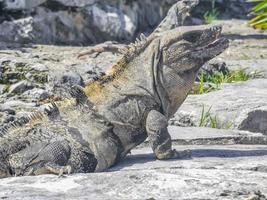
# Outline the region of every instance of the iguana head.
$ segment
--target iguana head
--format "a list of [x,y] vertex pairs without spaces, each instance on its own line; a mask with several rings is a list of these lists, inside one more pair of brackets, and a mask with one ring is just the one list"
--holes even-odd
[[150,43],[158,47],[154,49],[155,55],[153,64],[158,78],[155,79],[156,83],[156,88],[158,96],[159,96],[162,108],[166,116],[171,117],[183,102],[193,85],[199,69],[206,62],[223,52],[228,46],[228,40],[220,37],[222,28],[219,26],[214,26],[210,27],[206,26],[184,26],[160,34]]
[[200,26],[188,27],[184,26],[162,34],[162,37],[160,41],[160,48],[162,51],[163,60],[163,65],[167,65],[167,66],[177,70],[177,72],[184,72],[188,70],[198,70],[204,63],[213,58],[221,53],[227,48],[229,43],[227,39],[221,37],[222,26],[213,26],[209,27],[205,26]]

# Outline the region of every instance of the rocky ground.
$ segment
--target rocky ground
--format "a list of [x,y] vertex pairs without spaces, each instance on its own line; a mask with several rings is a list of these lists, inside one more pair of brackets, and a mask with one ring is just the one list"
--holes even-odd
[[[169,128],[173,138],[176,150],[188,148],[193,150],[192,158],[183,160],[156,161],[146,143],[135,150],[123,163],[104,173],[72,175],[64,178],[59,178],[55,176],[17,177],[0,180],[0,198],[5,199],[135,199],[222,199],[262,200],[267,198],[267,63],[267,32],[252,29],[247,26],[247,20],[234,20],[222,20],[214,22],[224,25],[224,35],[231,40],[230,48],[224,53],[209,63],[205,68],[224,66],[230,70],[243,69],[248,73],[256,73],[260,75],[255,78],[244,82],[226,83],[219,85],[219,90],[205,94],[189,96],[170,122],[171,125],[192,126],[184,128],[173,126]],[[64,86],[75,84],[83,85],[88,81],[100,75],[110,67],[120,55],[107,52],[78,58],[79,53],[86,51],[91,47],[57,46],[9,43],[1,41],[0,49],[0,124],[6,123],[37,109],[41,109],[43,104],[64,94]],[[206,110],[210,109],[210,114],[218,119],[218,129],[198,128],[204,104]]]
[[[112,168],[108,172],[88,174],[77,174],[59,178],[52,175],[46,175],[34,177],[9,178],[0,180],[0,198],[5,199],[36,199],[40,200],[49,199],[99,199],[103,200],[114,199],[137,199],[156,200],[160,199],[199,200],[212,200],[216,199],[221,200],[265,200],[267,192],[267,141],[265,136],[253,133],[236,131],[218,131],[213,129],[203,128],[181,128],[174,126],[169,128],[171,134],[174,140],[176,150],[192,149],[192,158],[181,160],[160,161],[155,159],[150,148],[146,144],[136,149],[120,164]],[[180,145],[187,142],[189,145]]]

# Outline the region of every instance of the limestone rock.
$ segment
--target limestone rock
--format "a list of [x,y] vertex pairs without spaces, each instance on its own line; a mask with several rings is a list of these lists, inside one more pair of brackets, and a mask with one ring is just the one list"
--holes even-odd
[[10,87],[8,92],[11,93],[22,93],[27,90],[32,89],[33,87],[32,83],[28,82],[30,81],[22,80],[24,81],[21,81],[10,86]]
[[0,198],[21,200],[25,200],[37,199],[41,200],[48,199],[54,200],[61,199],[101,199],[105,200],[112,199],[175,199],[184,200],[193,199],[197,200],[206,199],[231,200],[243,200],[251,196],[252,193],[260,193],[262,197],[267,196],[267,151],[266,146],[244,146],[227,145],[223,146],[173,146],[178,150],[182,150],[186,148],[192,149],[192,159],[160,161],[155,159],[150,148],[142,148],[133,150],[131,155],[126,158],[123,162],[112,168],[107,172],[87,174],[76,174],[61,178],[53,175],[49,175],[9,178],[0,180]]
[[66,72],[62,74],[57,74],[53,77],[51,78],[54,79],[55,83],[55,85],[62,86],[68,86],[66,85],[70,86],[77,85],[84,86],[84,82],[81,76],[78,74],[74,72]]
[[1,104],[0,105],[0,110],[7,110],[5,109],[16,110],[18,108],[29,109],[33,109],[31,108],[36,107],[36,104],[34,103],[29,103],[18,100],[10,100],[5,102]]
[[4,4],[4,8],[7,10],[18,10],[31,9],[47,1],[45,0],[3,0]]
[[8,21],[0,22],[0,42],[34,43],[56,44],[73,44],[80,45],[104,42],[108,40],[127,41],[133,41],[135,37],[142,32],[151,32],[166,14],[171,5],[176,2],[175,0],[153,1],[145,1],[141,2],[137,1],[126,2],[122,1],[108,0],[101,1],[97,0],[58,0],[50,1],[40,0],[36,1],[28,0],[16,0],[12,1],[6,0],[7,4],[6,9],[32,10],[34,14],[28,15],[24,15],[20,18],[12,21]]
[[34,63],[36,64],[32,64],[32,65],[28,67],[31,69],[35,71],[42,72],[48,71],[48,67],[46,65],[39,63]]
[[206,112],[210,109],[210,114],[214,117],[216,116],[219,127],[224,128],[229,125],[235,128],[245,130],[249,130],[255,132],[261,132],[266,134],[266,124],[267,114],[266,110],[267,102],[267,79],[255,79],[244,82],[240,82],[228,84],[222,84],[220,90],[200,95],[189,95],[178,111],[175,115],[173,120],[178,121],[182,118],[186,117],[190,119],[189,121],[196,126],[199,124],[203,107],[204,105],[204,112]]
[[225,144],[248,144],[257,145],[261,144],[263,145],[267,145],[267,136],[261,133],[253,133],[248,131],[232,130],[219,129],[202,127],[185,127],[169,126],[168,129],[172,138],[174,144],[185,145],[196,145]]
[[24,97],[26,99],[32,99],[32,101],[41,101],[47,99],[49,96],[49,92],[43,89],[37,88],[33,88],[33,89],[26,91],[21,95],[22,99]]
[[1,84],[0,85],[0,95],[2,95],[3,94],[5,89],[5,85]]
[[261,132],[267,135],[267,106],[263,106],[253,109],[249,108],[243,111],[243,112],[236,120],[238,125],[237,128],[241,130],[248,130],[252,132]]
[[1,41],[9,42],[26,43],[32,41],[33,38],[34,40],[32,33],[31,35],[33,28],[33,19],[32,17],[28,17],[26,18],[20,19],[9,22],[10,21],[6,21],[1,24],[0,23],[0,28],[1,30],[0,35]]
[[248,73],[250,74],[254,74],[253,73],[264,78],[267,78],[267,59],[259,59],[255,60],[225,60],[227,68],[231,70],[243,69],[244,70]]
[[58,2],[59,2],[65,6],[76,7],[83,7],[85,6],[95,4],[93,3],[97,2],[97,0],[54,0]]

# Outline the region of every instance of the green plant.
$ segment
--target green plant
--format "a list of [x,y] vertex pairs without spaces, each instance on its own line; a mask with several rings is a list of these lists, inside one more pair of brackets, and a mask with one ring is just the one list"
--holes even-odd
[[258,71],[254,71],[250,73],[248,73],[243,69],[239,69],[230,71],[222,72],[218,72],[211,75],[207,75],[203,73],[200,74],[198,78],[199,82],[196,82],[193,87],[189,94],[195,95],[198,94],[203,94],[214,91],[219,90],[219,85],[223,83],[230,83],[242,81],[246,81],[250,79],[259,78],[262,76],[262,72]]
[[205,76],[204,73],[201,73],[198,79],[199,79],[199,82],[195,82],[193,87],[189,94],[203,94],[213,91],[218,90],[217,84],[216,86],[215,86],[208,84],[206,84]]
[[245,69],[239,69],[235,70],[229,71],[225,73],[221,72],[215,73],[216,74],[206,76],[204,81],[206,82],[210,82],[215,84],[218,85],[222,83],[229,83],[243,81],[247,81],[247,80],[261,77],[261,72],[257,71],[252,72],[250,73],[246,73]]
[[233,127],[233,123],[228,121],[223,123],[222,124],[217,116],[213,116],[210,111],[211,111],[212,106],[209,107],[208,110],[205,110],[205,106],[203,105],[202,104],[202,109],[201,114],[198,125],[198,127],[205,127],[216,128],[231,129]]
[[201,127],[208,126],[212,128],[218,128],[218,120],[216,116],[212,116],[210,112],[211,108],[211,105],[207,111],[205,111],[205,107],[203,104],[202,108],[201,115],[198,126]]
[[263,29],[267,29],[267,0],[248,0],[248,2],[258,2],[252,9],[252,11],[257,15],[254,18],[249,21],[250,25],[256,28]]
[[212,7],[211,11],[209,11],[205,12],[203,16],[204,20],[205,23],[208,24],[212,23],[212,22],[218,18],[219,12],[215,7],[215,0],[213,0],[212,3]]
[[205,24],[210,24],[218,18],[219,13],[217,9],[216,8],[210,11],[205,12],[205,14],[203,16]]

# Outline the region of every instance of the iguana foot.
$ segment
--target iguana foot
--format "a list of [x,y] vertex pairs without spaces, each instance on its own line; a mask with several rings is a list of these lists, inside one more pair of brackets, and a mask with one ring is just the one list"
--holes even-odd
[[51,174],[56,174],[60,177],[62,177],[64,173],[65,174],[70,174],[72,173],[72,169],[71,166],[67,165],[65,166],[61,166],[51,162],[50,163],[46,163],[42,168],[35,169],[32,167],[29,169],[27,170],[30,170],[23,175],[29,176],[32,175]]
[[192,151],[188,149],[186,150],[178,151],[174,149],[172,150],[170,150],[163,153],[159,153],[158,151],[157,158],[157,159],[161,160],[174,159],[182,159],[191,158],[192,156]]
[[47,163],[45,166],[46,169],[50,172],[54,174],[58,174],[59,177],[62,177],[64,173],[65,174],[71,174],[72,170],[72,167],[70,165],[62,166],[57,165],[53,163]]

